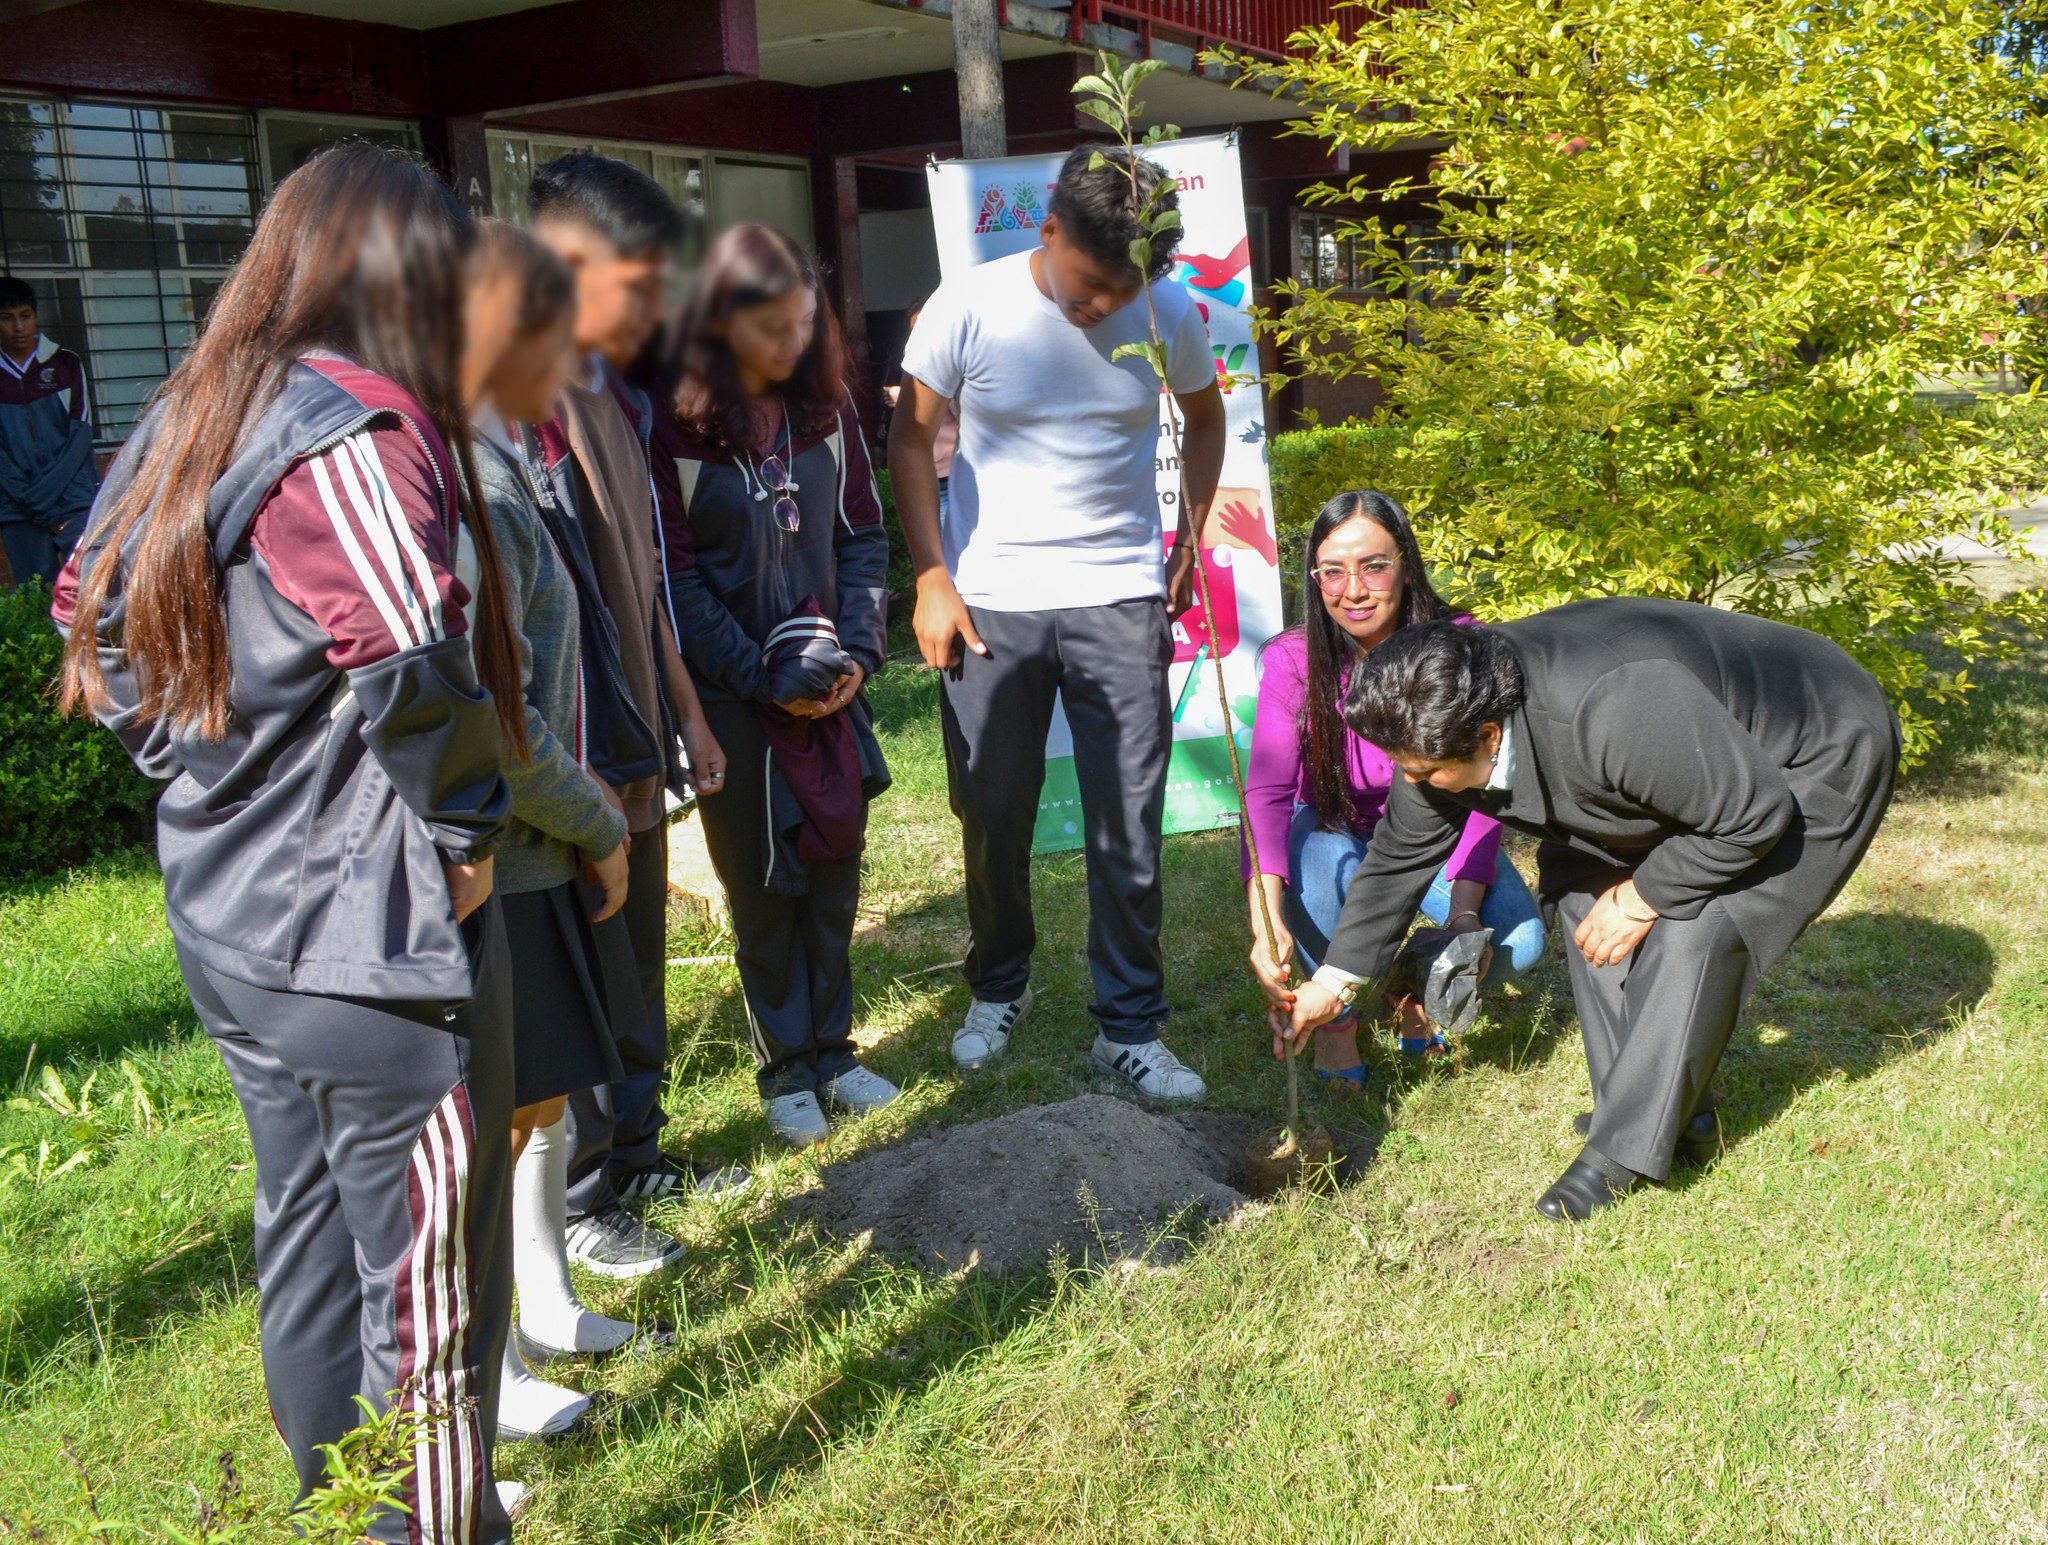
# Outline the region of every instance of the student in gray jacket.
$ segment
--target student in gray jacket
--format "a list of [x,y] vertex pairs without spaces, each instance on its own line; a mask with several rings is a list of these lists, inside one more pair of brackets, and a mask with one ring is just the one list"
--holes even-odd
[[532,424],[550,417],[570,368],[574,299],[568,267],[532,236],[500,221],[483,225],[467,309],[466,376],[475,390],[476,466],[517,628],[529,750],[506,764],[513,811],[498,854],[498,884],[512,963],[514,1067],[514,1251],[519,1333],[505,1347],[499,1418],[500,1440],[563,1434],[581,1427],[589,1399],[534,1375],[526,1358],[613,1353],[638,1338],[636,1326],[585,1310],[570,1284],[565,1238],[568,1153],[564,1116],[567,1095],[613,1081],[622,1071],[616,1041],[641,1007],[632,943],[617,915],[628,891],[627,823],[591,769],[583,727],[582,631],[575,579],[541,515],[552,486],[528,468]]

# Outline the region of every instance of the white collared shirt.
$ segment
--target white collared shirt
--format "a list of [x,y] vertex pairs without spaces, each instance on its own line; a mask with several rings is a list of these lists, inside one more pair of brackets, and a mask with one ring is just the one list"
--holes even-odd
[[1502,724],[1498,747],[1491,772],[1484,787],[1489,791],[1507,791],[1511,789],[1515,765],[1515,751],[1511,723]]

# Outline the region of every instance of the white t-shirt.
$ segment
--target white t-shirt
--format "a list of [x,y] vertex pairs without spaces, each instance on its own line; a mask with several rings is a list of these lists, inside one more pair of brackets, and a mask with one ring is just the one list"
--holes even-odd
[[[946,563],[964,600],[994,611],[1038,611],[1103,605],[1164,594],[1164,551],[1157,491],[1159,386],[1150,362],[1140,357],[1110,360],[1120,344],[1150,341],[1150,324],[1143,294],[1092,329],[1077,327],[1037,288],[1027,251],[996,260],[946,281],[926,303],[906,348],[903,370],[958,405],[959,429],[942,532]],[[1151,285],[1171,390],[1185,395],[1215,381],[1215,364],[1203,320],[1183,285],[1165,278]]]

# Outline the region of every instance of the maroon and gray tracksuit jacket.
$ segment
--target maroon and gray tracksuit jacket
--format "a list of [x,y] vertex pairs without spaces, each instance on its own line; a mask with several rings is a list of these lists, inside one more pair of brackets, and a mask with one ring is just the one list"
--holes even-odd
[[[139,717],[116,589],[98,632],[110,700],[100,715],[147,773],[169,782],[157,810],[167,909],[186,986],[236,1088],[254,1146],[262,1348],[272,1412],[306,1493],[322,1480],[321,1450],[358,1423],[357,1394],[381,1408],[395,1395],[423,1418],[401,1493],[409,1513],[387,1513],[370,1534],[394,1545],[491,1545],[511,1536],[491,1480],[498,1370],[510,1314],[509,1167],[512,1059],[504,935],[491,905],[456,923],[442,863],[487,855],[510,809],[495,711],[477,680],[464,627],[468,593],[451,572],[457,529],[454,460],[416,399],[390,380],[329,355],[292,364],[211,496],[208,515],[232,654],[231,726],[220,740]],[[101,562],[131,563],[146,518],[123,552],[95,544],[97,520],[129,484],[162,418],[153,415],[114,464],[84,542],[61,576],[52,615],[68,629],[81,579]]]
[[[470,992],[468,955],[449,910],[441,860],[486,855],[510,809],[495,711],[477,681],[465,632],[468,594],[450,569],[456,523],[452,459],[424,411],[395,383],[335,358],[312,356],[294,365],[212,495],[209,517],[222,578],[234,677],[232,724],[222,740],[135,719],[136,690],[119,645],[120,605],[109,606],[100,631],[111,704],[103,715],[147,774],[170,781],[157,810],[169,918],[183,943],[216,970],[266,988],[389,999],[461,999]],[[79,575],[104,558],[90,534],[61,574],[52,615],[67,627]],[[103,511],[126,487],[157,424],[150,419],[111,467],[97,507]]]

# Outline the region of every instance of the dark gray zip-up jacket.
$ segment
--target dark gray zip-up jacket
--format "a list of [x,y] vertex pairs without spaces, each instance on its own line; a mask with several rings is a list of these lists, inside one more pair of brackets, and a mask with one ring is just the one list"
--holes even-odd
[[[457,525],[452,459],[421,405],[392,381],[332,356],[310,356],[292,365],[210,497],[209,520],[222,577],[233,675],[230,728],[220,740],[139,716],[137,683],[122,646],[118,581],[98,633],[110,701],[98,712],[147,775],[170,781],[157,810],[168,916],[178,940],[213,970],[266,988],[391,1000],[465,1000],[472,994],[470,951],[454,916],[441,864],[486,856],[505,821],[510,803],[495,712],[473,669],[464,611],[470,596],[451,572]],[[132,562],[147,516],[119,554],[102,550],[92,528],[61,576],[52,616],[68,629],[80,578],[97,561]],[[162,426],[152,415],[116,459],[94,510],[94,527],[134,476],[147,440]]]
[[888,538],[863,432],[849,402],[830,433],[778,445],[801,517],[794,534],[778,527],[757,458],[734,459],[689,437],[668,413],[654,424],[656,513],[663,609],[702,698],[772,703],[766,641],[810,599],[834,623],[839,646],[873,678],[885,664]]

